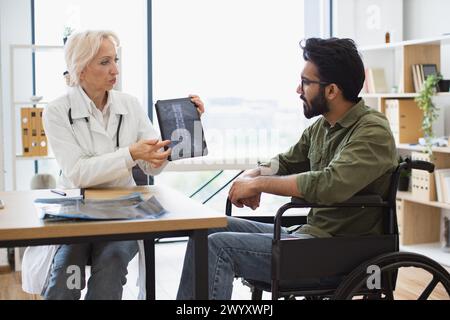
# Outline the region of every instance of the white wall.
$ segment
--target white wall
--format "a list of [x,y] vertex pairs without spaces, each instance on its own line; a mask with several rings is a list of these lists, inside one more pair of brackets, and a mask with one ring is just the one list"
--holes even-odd
[[[31,9],[29,0],[0,0],[0,41],[1,45],[0,52],[0,71],[2,82],[0,89],[1,106],[0,120],[3,126],[4,142],[2,145],[4,164],[6,172],[4,184],[7,191],[12,188],[12,177],[11,173],[12,169],[11,140],[11,105],[10,62],[10,44],[31,44]],[[16,93],[22,91],[29,96],[31,81],[29,81],[16,88]],[[21,75],[27,79],[31,79],[31,74]],[[29,68],[24,69],[31,70]]]
[[330,8],[328,0],[304,0],[304,26],[305,38],[316,37],[330,37],[330,22],[328,18],[330,14]]
[[450,21],[449,17],[450,9],[450,1],[446,0],[406,0],[404,3],[404,36],[406,40],[414,39],[427,38],[441,35],[444,33],[450,33]]
[[348,37],[354,39],[359,46],[371,45],[385,43],[385,32],[389,32],[391,36],[391,42],[397,42],[403,40],[403,21],[402,17],[403,9],[403,0],[333,0],[333,31],[335,36],[340,37]]
[[[0,191],[4,191],[4,144],[3,125],[3,119],[4,118],[0,117]],[[2,43],[0,40],[0,112],[3,111],[2,87],[2,72],[1,74],[2,66],[1,56],[2,48]],[[2,25],[1,20],[2,22],[2,18],[0,14],[0,34],[1,36]],[[1,261],[0,264],[1,266]]]

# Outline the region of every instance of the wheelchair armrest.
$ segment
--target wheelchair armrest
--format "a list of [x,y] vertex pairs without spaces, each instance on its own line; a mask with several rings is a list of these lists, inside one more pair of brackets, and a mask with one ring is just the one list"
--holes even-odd
[[368,207],[389,207],[389,203],[383,200],[379,195],[371,194],[366,194],[364,195],[357,195],[351,198],[344,202],[328,205],[319,204],[315,203],[311,203],[301,198],[295,197],[291,197],[291,202],[286,204],[279,208],[274,220],[275,227],[274,230],[274,239],[279,241],[281,230],[281,220],[284,213],[288,210],[294,208],[346,208],[357,207],[361,208]]
[[[297,224],[305,224],[306,222],[306,216],[304,215],[293,215],[284,217],[282,222],[284,226],[285,223],[287,226]],[[274,216],[258,216],[254,215],[256,216],[235,216],[236,218],[240,218],[255,221],[266,223],[274,223]],[[232,216],[232,205],[230,199],[227,199],[225,212],[226,216]]]
[[368,206],[381,207],[386,205],[387,203],[383,201],[383,200],[379,195],[371,194],[365,195],[357,195],[351,198],[346,201],[340,203],[329,205],[323,205],[315,203],[311,203],[301,198],[295,197],[291,197],[291,204],[298,205],[304,207],[326,208],[343,207],[351,207]]

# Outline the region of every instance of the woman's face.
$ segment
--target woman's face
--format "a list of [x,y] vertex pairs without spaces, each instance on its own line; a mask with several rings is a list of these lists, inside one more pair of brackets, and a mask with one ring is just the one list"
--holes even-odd
[[117,76],[119,73],[117,64],[118,60],[114,43],[108,39],[103,39],[98,52],[91,62],[89,63],[81,73],[80,78],[81,85],[86,89],[90,91],[95,91],[95,92],[111,90],[117,81]]

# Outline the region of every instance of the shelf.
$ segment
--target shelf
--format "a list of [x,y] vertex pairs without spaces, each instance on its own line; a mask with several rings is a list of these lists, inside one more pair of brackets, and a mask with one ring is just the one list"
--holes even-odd
[[368,94],[364,93],[366,94],[361,94],[360,97],[365,98],[414,98],[419,96],[419,94],[417,93],[382,93]]
[[430,258],[434,260],[443,266],[450,267],[450,252],[445,252],[441,247],[441,243],[427,243],[425,244],[420,244],[403,246],[402,244],[400,247],[400,251],[404,251],[416,253],[421,254]]
[[[422,152],[426,151],[426,148],[423,146],[415,144],[398,144],[397,147],[397,149],[413,151],[418,151]],[[432,147],[432,151],[438,153],[450,153],[450,147]]]
[[411,192],[397,191],[397,198],[403,200],[421,204],[425,205],[439,208],[443,209],[450,210],[450,205],[449,203],[445,203],[434,201],[419,200],[415,198],[414,197]]
[[[377,93],[371,94],[365,93],[360,95],[361,98],[401,98],[414,98],[419,97],[420,93]],[[440,92],[435,95],[435,96],[440,97],[450,97],[450,92]]]
[[[169,162],[167,166],[165,167],[164,172],[168,172],[201,171],[209,171],[232,170],[245,170],[252,169],[257,167],[258,163],[257,159],[243,158],[230,159],[220,158],[214,158],[207,156],[209,157],[204,157],[184,159],[179,160],[175,162]],[[271,157],[263,157],[258,160],[264,161],[268,161]]]
[[41,160],[53,160],[56,158],[53,156],[26,156],[16,155],[16,159],[19,160],[32,160],[36,161]]
[[435,45],[450,44],[450,36],[446,35],[447,36],[443,36],[434,38],[425,39],[411,40],[394,43],[384,44],[369,46],[364,46],[359,48],[359,51],[363,52],[379,50],[392,50],[406,46],[417,45]]
[[11,45],[12,50],[17,49],[30,49],[34,52],[42,50],[45,51],[49,51],[56,50],[60,51],[60,50],[64,49],[64,46],[56,45],[33,45],[17,44],[13,44],[15,45]]
[[50,102],[46,101],[41,101],[37,102],[29,101],[15,101],[14,104],[17,105],[38,105],[47,104]]

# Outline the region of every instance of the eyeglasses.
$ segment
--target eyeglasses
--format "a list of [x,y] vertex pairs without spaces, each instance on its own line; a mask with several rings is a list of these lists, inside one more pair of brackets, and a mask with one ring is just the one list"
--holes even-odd
[[301,88],[303,92],[304,85],[316,84],[323,85],[328,85],[331,83],[327,82],[311,80],[306,78],[301,78]]

